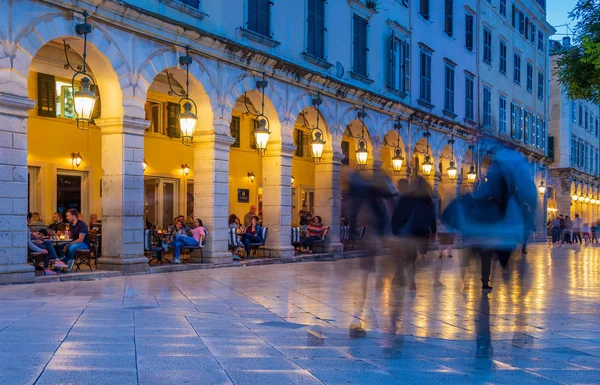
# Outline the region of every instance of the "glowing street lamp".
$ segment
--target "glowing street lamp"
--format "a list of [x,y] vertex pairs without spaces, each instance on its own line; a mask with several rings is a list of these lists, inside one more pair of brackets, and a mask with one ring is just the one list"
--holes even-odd
[[187,163],[183,164],[182,163],[181,167],[184,174],[186,177],[189,174],[190,168]]
[[72,153],[71,157],[72,159],[72,164],[77,167],[79,167],[81,164],[83,159],[79,152],[75,153]]
[[472,184],[475,183],[477,176],[476,171],[475,173],[474,165],[471,165],[470,168],[469,172],[467,174],[467,179],[468,183]]
[[401,149],[398,146],[395,150],[395,154],[393,158],[392,159],[392,166],[393,170],[396,174],[400,173],[402,166],[404,158],[403,158]]
[[168,93],[170,96],[175,95],[181,97],[178,103],[177,115],[179,120],[182,143],[187,146],[191,146],[193,141],[197,120],[197,108],[196,104],[189,96],[189,68],[193,61],[191,56],[189,55],[190,47],[186,46],[186,55],[179,57],[179,64],[186,67],[186,86],[184,91],[180,93],[175,91],[171,83],[171,79],[174,75],[166,70],[168,84],[170,89]]
[[453,159],[452,161],[451,159],[450,164],[447,170],[448,172],[448,179],[451,181],[457,180],[458,170],[455,166],[455,163]]
[[544,195],[546,191],[546,186],[545,186],[543,181],[540,181],[540,185],[538,187],[538,191],[540,195]]

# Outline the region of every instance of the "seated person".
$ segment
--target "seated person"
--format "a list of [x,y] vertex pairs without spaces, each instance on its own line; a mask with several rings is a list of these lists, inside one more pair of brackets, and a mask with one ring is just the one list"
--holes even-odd
[[60,232],[64,232],[65,230],[65,223],[64,225],[62,214],[58,212],[55,212],[52,216],[53,223],[46,227],[54,233]]
[[[240,223],[240,219],[235,214],[231,214],[229,217],[228,222],[228,228],[231,229],[235,229],[237,234],[239,233],[241,225]],[[231,246],[232,248],[232,256],[233,260],[238,261],[242,259],[237,255],[237,254],[239,250],[243,245],[240,240],[236,237],[236,244]]]
[[206,236],[206,230],[203,226],[202,222],[199,218],[194,221],[194,228],[190,230],[188,234],[191,234],[191,236],[185,235],[177,235],[173,240],[170,245],[174,247],[173,261],[171,262],[175,263],[181,263],[180,258],[181,250],[187,246],[198,246],[201,242],[205,240]]
[[89,250],[89,237],[87,225],[83,221],[79,220],[80,213],[75,209],[69,209],[66,214],[66,218],[70,225],[70,234],[72,241],[63,247],[62,252],[66,257],[66,262],[68,266],[68,271],[71,271],[73,267],[77,250]]
[[320,216],[314,216],[311,223],[307,227],[303,244],[304,251],[308,250],[312,251],[312,247],[315,241],[321,240],[324,235],[326,235],[327,229],[324,225]]
[[45,225],[41,219],[41,217],[39,213],[35,212],[32,215],[31,221],[29,221],[29,224],[30,228],[37,232],[38,231],[39,231],[45,227]]
[[[44,265],[43,267],[45,274],[49,274],[51,275],[56,273],[49,269],[49,264],[51,258],[55,261],[55,267],[60,268],[67,268],[67,265],[58,259],[54,248],[52,242],[43,240],[38,237],[34,234],[31,234],[28,226],[27,231],[28,249],[34,252],[42,253],[44,258],[43,261]],[[32,214],[28,212],[27,218],[28,224],[31,222]]]
[[174,239],[179,235],[187,235],[187,230],[183,222],[179,220],[175,223],[175,227],[171,233],[172,240],[173,239]]
[[242,240],[245,248],[246,254],[249,258],[250,254],[250,243],[263,243],[262,234],[262,226],[258,224],[259,220],[258,216],[252,216],[250,226],[247,227],[246,232],[243,237]]

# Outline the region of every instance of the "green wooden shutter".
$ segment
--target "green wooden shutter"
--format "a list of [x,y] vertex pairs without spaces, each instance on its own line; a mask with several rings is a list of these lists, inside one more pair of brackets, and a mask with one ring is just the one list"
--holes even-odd
[[248,0],[247,7],[247,28],[255,32],[259,32],[258,28],[258,12],[259,14],[258,5],[258,0]]
[[97,98],[95,103],[93,112],[91,117],[93,121],[101,117],[101,98],[99,88],[97,85],[90,85],[90,90],[96,94]]
[[230,146],[232,147],[239,148],[240,146],[240,117],[234,116],[233,115],[230,125],[230,134],[235,140],[235,142]]
[[172,138],[180,138],[181,134],[179,126],[178,112],[179,106],[177,103],[167,102],[167,135]]
[[51,117],[56,117],[56,88],[55,77],[51,75],[40,73],[37,74],[38,100],[38,116]]
[[254,132],[254,131],[258,126],[258,120],[254,118],[252,130],[250,132],[250,148],[255,150],[257,149],[256,142],[256,138]]

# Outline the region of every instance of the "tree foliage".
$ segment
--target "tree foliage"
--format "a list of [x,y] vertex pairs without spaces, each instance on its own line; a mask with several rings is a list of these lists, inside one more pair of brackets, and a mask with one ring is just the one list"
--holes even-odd
[[571,19],[577,21],[574,30],[574,43],[572,47],[563,47],[553,52],[558,54],[556,71],[559,81],[565,88],[568,95],[571,99],[582,99],[600,103],[600,0],[579,0],[574,9],[569,15]]

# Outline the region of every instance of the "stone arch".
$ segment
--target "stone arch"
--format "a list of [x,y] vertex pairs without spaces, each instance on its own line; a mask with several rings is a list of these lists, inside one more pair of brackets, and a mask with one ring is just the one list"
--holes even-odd
[[[217,112],[215,119],[221,119],[228,124],[231,120],[233,109],[238,99],[245,94],[255,106],[260,106],[261,102],[261,92],[256,87],[256,81],[261,79],[260,75],[256,75],[249,72],[244,72],[230,79],[223,88],[224,92],[230,91],[221,95],[221,100],[220,105],[216,108],[222,110]],[[267,77],[268,85],[265,89],[265,115],[269,121],[271,136],[268,142],[279,142],[287,144],[293,144],[293,121],[289,122],[286,115],[284,99],[280,95],[276,88],[277,83],[274,79]],[[282,129],[285,124],[286,129]]]
[[[331,152],[334,148],[333,137],[330,126],[333,121],[333,116],[329,105],[323,96],[320,96],[323,102],[320,107],[320,120],[321,124],[320,127],[323,132],[323,138],[326,142],[324,152]],[[316,115],[316,110],[312,105],[312,99],[316,94],[308,92],[302,94],[292,102],[288,115],[297,120],[300,114],[306,111],[313,111],[313,114]],[[314,120],[313,119],[308,122],[313,124]]]
[[[87,47],[87,62],[95,80],[100,88],[103,106],[103,118],[122,117],[124,109],[123,100],[122,84],[128,84],[129,67],[121,50],[112,38],[106,28],[89,20],[92,27],[92,33],[88,36]],[[52,41],[66,40],[71,46],[72,50],[82,56],[83,48],[83,40],[75,31],[75,25],[81,23],[83,19],[74,17],[66,17],[65,13],[50,13],[35,19],[16,34],[13,67],[15,71],[20,77],[13,77],[12,82],[17,84],[16,93],[22,96],[27,96],[28,78],[31,64],[37,53],[43,46]],[[11,87],[11,93],[15,93],[15,88]]]
[[[189,97],[196,103],[197,109],[198,122],[196,133],[208,133],[212,134],[214,131],[213,124],[214,118],[213,113],[212,102],[217,100],[217,90],[211,77],[202,62],[197,60],[198,58],[194,56],[194,60],[190,68]],[[186,79],[185,68],[179,65],[179,57],[185,55],[185,51],[179,50],[160,49],[150,56],[138,69],[138,79],[137,88],[140,92],[136,95],[136,99],[140,99],[142,110],[148,90],[156,77],[167,69],[172,74],[174,78],[181,86],[185,87]],[[219,134],[230,135],[228,130]]]

